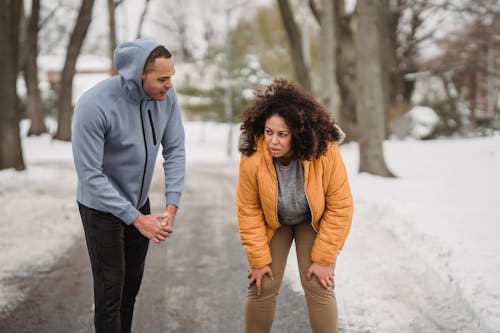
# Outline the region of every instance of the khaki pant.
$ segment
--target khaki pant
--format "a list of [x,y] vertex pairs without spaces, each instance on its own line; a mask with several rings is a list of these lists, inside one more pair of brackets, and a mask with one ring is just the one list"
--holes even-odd
[[316,234],[309,223],[302,223],[293,227],[283,226],[276,231],[270,243],[272,262],[270,267],[274,275],[274,280],[269,279],[268,275],[263,276],[261,295],[257,296],[255,283],[249,288],[245,310],[245,333],[266,333],[270,332],[274,317],[276,300],[282,280],[290,247],[293,239],[295,239],[297,258],[301,282],[305,293],[310,323],[314,333],[336,333],[338,329],[338,320],[336,299],[333,290],[328,290],[322,287],[315,275],[309,282],[306,278],[307,271],[312,262],[310,258],[311,251]]

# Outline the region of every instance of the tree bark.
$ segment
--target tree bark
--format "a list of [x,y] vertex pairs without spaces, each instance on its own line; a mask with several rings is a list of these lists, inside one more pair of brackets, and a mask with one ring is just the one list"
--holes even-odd
[[[476,131],[477,123],[477,115],[476,117],[477,109],[477,82],[477,71],[472,68],[469,72],[469,92],[468,96],[470,111],[470,125],[468,134],[472,134]],[[477,59],[477,55],[473,58]]]
[[[344,0],[333,0],[333,5],[335,46],[333,59],[334,63],[333,67],[335,72],[334,77],[336,81],[336,95],[338,98],[336,105],[338,112],[336,120],[347,134],[345,142],[358,140],[358,128],[356,110],[356,53],[351,25],[352,18],[351,14],[346,14]],[[309,0],[309,6],[313,14],[322,30],[321,34],[324,34],[321,20],[322,11],[318,9],[314,0]],[[326,6],[330,6],[331,2],[323,0],[326,2]],[[322,48],[326,42],[322,41]]]
[[344,0],[335,0],[335,14],[337,47],[336,48],[336,75],[340,98],[339,103],[341,125],[346,134],[346,141],[357,140],[359,136],[358,133],[359,132],[356,112],[356,89],[356,50],[354,42],[353,32],[351,27],[352,19],[352,15],[347,15],[345,9]]
[[296,80],[301,84],[304,89],[311,92],[311,82],[308,68],[306,64],[302,49],[302,37],[293,16],[292,10],[288,0],[277,0],[284,25],[287,33],[295,76]]
[[341,116],[338,108],[337,97],[336,71],[335,67],[336,61],[336,48],[337,44],[335,14],[335,7],[332,0],[323,0],[322,4],[323,4],[320,14],[320,22],[321,30],[320,34],[321,44],[321,60],[322,92],[322,98],[323,104],[337,122],[342,122]]
[[38,71],[37,61],[38,51],[39,11],[40,13],[40,0],[32,0],[31,9],[31,13],[28,26],[26,47],[28,51],[26,55],[26,61],[24,65],[24,73],[27,90],[27,113],[31,121],[30,128],[28,132],[28,136],[33,135],[39,135],[47,132],[44,120],[44,112],[39,88]]
[[82,0],[82,2],[75,26],[71,35],[67,50],[65,62],[61,75],[59,95],[58,112],[58,126],[56,134],[54,138],[65,141],[71,141],[71,121],[73,112],[72,97],[73,78],[75,73],[76,62],[85,38],[91,21],[94,0]]
[[357,109],[359,128],[359,141],[360,156],[359,171],[381,176],[393,176],[386,165],[383,153],[383,143],[385,138],[386,128],[387,101],[384,89],[384,76],[387,70],[384,66],[382,36],[385,31],[381,17],[382,0],[364,0],[357,3],[358,22],[356,37],[357,61],[357,75],[358,97]]
[[24,171],[25,167],[22,153],[19,123],[20,119],[18,107],[17,89],[16,84],[17,84],[19,47],[19,27],[22,9],[22,1],[14,0],[4,0],[0,2],[0,46],[0,68],[2,68],[2,84],[0,84],[0,100],[2,103],[0,110],[0,169],[13,168]]
[[[386,122],[390,122],[390,111],[392,106],[396,104],[396,93],[394,89],[393,80],[394,76],[397,72],[396,51],[396,42],[395,37],[397,34],[397,22],[392,14],[389,0],[381,0],[378,9],[379,13],[381,34],[380,35],[380,41],[382,45],[381,53],[382,68],[386,69],[382,71],[382,83],[386,108]],[[385,138],[389,138],[389,126],[385,126]]]
[[114,60],[114,50],[116,49],[117,43],[116,33],[115,14],[115,4],[114,0],[107,0],[109,17],[109,41],[110,63],[111,63],[110,74],[113,76],[117,74],[117,71],[115,67]]

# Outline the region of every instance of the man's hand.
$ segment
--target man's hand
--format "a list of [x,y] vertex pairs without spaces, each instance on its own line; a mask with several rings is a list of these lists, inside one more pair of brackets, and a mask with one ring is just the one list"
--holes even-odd
[[173,231],[173,229],[175,221],[176,214],[178,209],[179,208],[174,205],[170,204],[166,207],[164,214],[165,215],[162,219],[162,225],[167,226],[167,225],[171,227]]
[[331,265],[321,265],[316,263],[312,263],[309,268],[306,276],[307,280],[311,280],[313,274],[318,278],[320,284],[326,289],[331,289],[334,285],[334,273]]
[[261,292],[261,285],[263,276],[267,274],[272,281],[273,279],[273,273],[269,266],[270,265],[267,265],[261,268],[254,268],[250,267],[248,271],[248,276],[249,280],[248,285],[249,287],[255,283],[256,283],[256,287],[257,295],[260,296]]
[[164,220],[163,219],[167,217],[165,213],[161,214],[154,214],[146,215],[140,214],[132,223],[139,231],[143,235],[157,244],[169,237],[173,230],[171,226],[160,223],[160,219]]

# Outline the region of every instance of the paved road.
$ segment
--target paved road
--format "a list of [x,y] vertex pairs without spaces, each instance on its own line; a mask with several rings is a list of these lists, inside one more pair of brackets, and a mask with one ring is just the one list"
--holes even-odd
[[[205,164],[189,166],[186,188],[182,201],[182,208],[178,215],[173,236],[161,245],[151,243],[142,287],[137,302],[134,320],[134,332],[209,333],[229,333],[242,332],[244,303],[246,292],[246,260],[240,243],[234,208],[234,194],[237,166]],[[43,332],[79,332],[83,333],[92,332],[92,284],[88,257],[83,238],[79,239],[59,262],[47,271],[28,278],[21,283],[27,287],[26,299],[10,312],[0,318],[0,333]],[[284,285],[281,290],[278,302],[277,312],[272,332],[306,333],[310,331],[303,296],[291,291]],[[157,173],[151,192],[152,211],[161,211],[163,192],[161,174]]]
[[[246,261],[239,237],[234,207],[237,166],[233,164],[200,164],[189,166],[186,187],[173,236],[160,245],[151,243],[142,287],[137,302],[134,323],[134,332],[139,333],[242,333],[244,304],[246,292]],[[383,226],[379,221],[393,212],[374,207],[369,202],[359,201],[346,252],[341,254],[336,276],[340,332],[358,333],[375,332],[476,332],[477,325],[467,304],[434,267],[412,250],[389,229]],[[91,272],[84,240],[81,236],[53,267],[10,280],[26,293],[25,299],[12,308],[0,311],[0,333],[86,333],[93,332],[93,309]],[[285,283],[280,291],[272,333],[310,333],[304,296],[291,291]],[[153,212],[162,211],[163,197],[162,172],[156,172],[150,196]],[[81,223],[75,215],[75,223]]]

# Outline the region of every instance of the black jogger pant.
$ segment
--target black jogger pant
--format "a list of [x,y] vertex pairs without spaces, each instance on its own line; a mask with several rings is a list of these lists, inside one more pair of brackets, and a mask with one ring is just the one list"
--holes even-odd
[[[93,274],[94,290],[95,315],[94,320],[96,333],[121,333],[130,332],[135,300],[141,284],[149,241],[132,225],[128,225],[113,215],[90,208],[78,203],[83,225]],[[149,199],[140,210],[143,215],[150,214]]]

